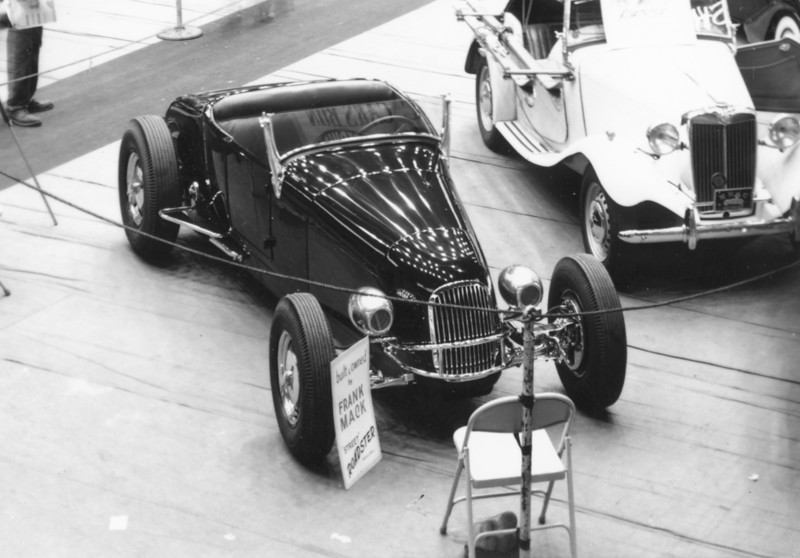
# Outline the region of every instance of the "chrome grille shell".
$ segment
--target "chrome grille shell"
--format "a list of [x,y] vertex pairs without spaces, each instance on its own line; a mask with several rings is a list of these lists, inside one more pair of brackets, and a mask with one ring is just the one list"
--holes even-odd
[[502,347],[501,324],[492,295],[486,286],[474,281],[467,281],[448,284],[437,289],[428,300],[434,304],[449,306],[428,306],[431,342],[434,347],[433,354],[434,367],[439,375],[451,379],[468,376],[484,375],[488,371],[496,368],[501,356]]
[[721,109],[690,115],[688,119],[693,179],[698,211],[702,214],[725,213],[725,208],[720,205],[720,199],[735,195],[743,197],[742,207],[737,207],[739,213],[752,213],[756,166],[757,126],[755,113],[749,112],[741,112]]

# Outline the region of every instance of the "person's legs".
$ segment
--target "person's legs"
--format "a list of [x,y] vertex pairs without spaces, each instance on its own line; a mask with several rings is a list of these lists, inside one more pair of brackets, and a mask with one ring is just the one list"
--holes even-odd
[[35,111],[48,110],[52,107],[52,103],[38,103],[32,100],[38,84],[39,53],[42,41],[42,26],[25,29],[8,29],[7,44],[7,69],[9,78],[7,107],[9,119],[16,125],[29,127],[41,125],[41,121],[29,113],[29,106]]
[[9,111],[26,108],[32,99],[38,84],[38,61],[42,38],[42,27],[34,27],[27,29],[9,29],[7,39],[7,69],[10,82],[8,86],[9,94],[7,105]]

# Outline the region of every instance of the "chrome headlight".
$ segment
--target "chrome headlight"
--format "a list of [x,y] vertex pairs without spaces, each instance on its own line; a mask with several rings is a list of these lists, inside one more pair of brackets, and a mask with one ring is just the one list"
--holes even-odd
[[770,123],[769,132],[770,138],[774,145],[780,149],[788,149],[797,143],[800,138],[800,123],[796,117],[787,115],[779,115]]
[[647,131],[647,138],[650,146],[653,152],[659,155],[666,155],[674,151],[680,147],[680,139],[678,131],[676,127],[669,123],[664,123],[650,127]]
[[363,287],[349,297],[348,312],[351,321],[358,330],[368,335],[383,335],[392,327],[394,314],[392,302],[386,298],[384,293],[378,289],[371,287]]
[[543,288],[541,279],[533,270],[525,266],[513,265],[502,270],[498,280],[498,288],[501,295],[505,302],[511,306],[523,308],[529,306],[535,306],[541,302],[543,294]]

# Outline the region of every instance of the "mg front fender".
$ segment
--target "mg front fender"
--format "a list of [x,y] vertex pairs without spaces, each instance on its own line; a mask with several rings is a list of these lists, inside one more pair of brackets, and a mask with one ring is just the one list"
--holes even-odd
[[800,154],[800,148],[796,146],[783,152],[763,145],[758,152],[759,163],[758,172],[758,177],[772,198],[772,202],[776,205],[781,214],[788,212],[792,206],[793,198],[800,199]]
[[678,152],[662,157],[655,157],[642,151],[632,144],[606,137],[591,136],[578,141],[562,154],[563,158],[570,157],[582,157],[591,165],[603,187],[611,198],[619,205],[629,207],[648,201],[661,205],[682,219],[687,209],[692,207],[692,199],[688,193],[681,189],[681,168],[688,168],[688,155]]

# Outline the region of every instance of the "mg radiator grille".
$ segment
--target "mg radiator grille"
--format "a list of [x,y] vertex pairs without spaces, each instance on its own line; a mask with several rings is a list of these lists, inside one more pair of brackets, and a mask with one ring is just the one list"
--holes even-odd
[[693,117],[690,122],[690,137],[693,174],[698,207],[701,212],[722,211],[732,207],[736,209],[744,209],[752,207],[752,192],[755,180],[756,162],[756,122],[755,115],[750,113],[725,114],[709,113]]
[[472,282],[445,286],[431,296],[430,301],[434,303],[460,306],[461,308],[440,307],[432,306],[428,308],[431,327],[431,336],[433,344],[450,343],[466,343],[461,346],[434,350],[434,363],[439,373],[446,376],[460,376],[478,373],[495,366],[502,343],[497,340],[479,341],[500,331],[500,318],[495,311],[486,312],[479,309],[495,309],[492,299],[486,287]]

